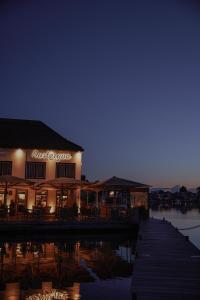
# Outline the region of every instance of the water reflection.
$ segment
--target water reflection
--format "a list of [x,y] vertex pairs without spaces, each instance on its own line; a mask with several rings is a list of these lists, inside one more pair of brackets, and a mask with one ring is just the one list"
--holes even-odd
[[[0,241],[0,299],[9,300],[19,300],[23,299],[32,300],[69,299],[74,300],[83,299],[88,300],[90,297],[85,285],[94,290],[106,280],[110,279],[110,285],[119,278],[122,280],[130,277],[132,273],[132,269],[134,241],[130,239],[124,239],[118,240],[112,236],[106,239],[76,239],[72,240],[62,239],[56,241],[52,240],[45,242],[35,240],[23,241]],[[87,291],[82,293],[81,288]]]

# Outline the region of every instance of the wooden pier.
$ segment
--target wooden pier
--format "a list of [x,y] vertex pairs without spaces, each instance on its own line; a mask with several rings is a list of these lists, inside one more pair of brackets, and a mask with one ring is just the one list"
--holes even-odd
[[149,219],[141,224],[139,232],[136,250],[136,257],[134,265],[132,284],[132,299],[143,300],[200,300],[200,250],[195,247],[192,243],[167,221],[153,219]]

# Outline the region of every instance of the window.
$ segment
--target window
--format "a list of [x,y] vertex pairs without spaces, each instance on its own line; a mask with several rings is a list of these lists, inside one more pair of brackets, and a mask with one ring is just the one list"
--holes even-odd
[[56,163],[56,177],[62,177],[75,178],[75,163]]
[[46,163],[44,162],[26,162],[26,178],[31,179],[44,179],[46,174]]
[[57,190],[56,193],[56,207],[65,207],[69,201],[67,200],[69,200],[69,196],[71,191],[66,189],[62,189],[64,190]]
[[35,202],[36,206],[42,207],[46,207],[47,205],[48,193],[45,189],[45,191],[37,191],[36,194]]
[[5,175],[12,175],[12,161],[0,161],[0,176]]
[[19,190],[17,192],[17,211],[22,213],[23,212],[25,211],[27,198],[27,191],[23,191]]

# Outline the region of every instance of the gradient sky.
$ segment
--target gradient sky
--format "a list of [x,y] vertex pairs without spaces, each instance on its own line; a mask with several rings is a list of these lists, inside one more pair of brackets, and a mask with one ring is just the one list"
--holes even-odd
[[169,186],[177,184],[184,184],[188,186],[200,185],[200,8],[199,1],[173,0],[96,0],[59,0],[0,1],[0,85],[1,117],[39,119],[45,122],[64,136],[79,144],[85,149],[84,158],[84,172],[90,180],[107,177],[114,175],[146,183],[155,186]]

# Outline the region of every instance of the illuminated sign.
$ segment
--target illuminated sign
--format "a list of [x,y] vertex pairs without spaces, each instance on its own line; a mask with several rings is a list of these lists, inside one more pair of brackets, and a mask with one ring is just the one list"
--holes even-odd
[[73,156],[69,153],[57,153],[53,151],[51,151],[41,152],[37,150],[33,150],[33,153],[32,151],[31,157],[36,159],[53,160],[70,160],[72,157]]

